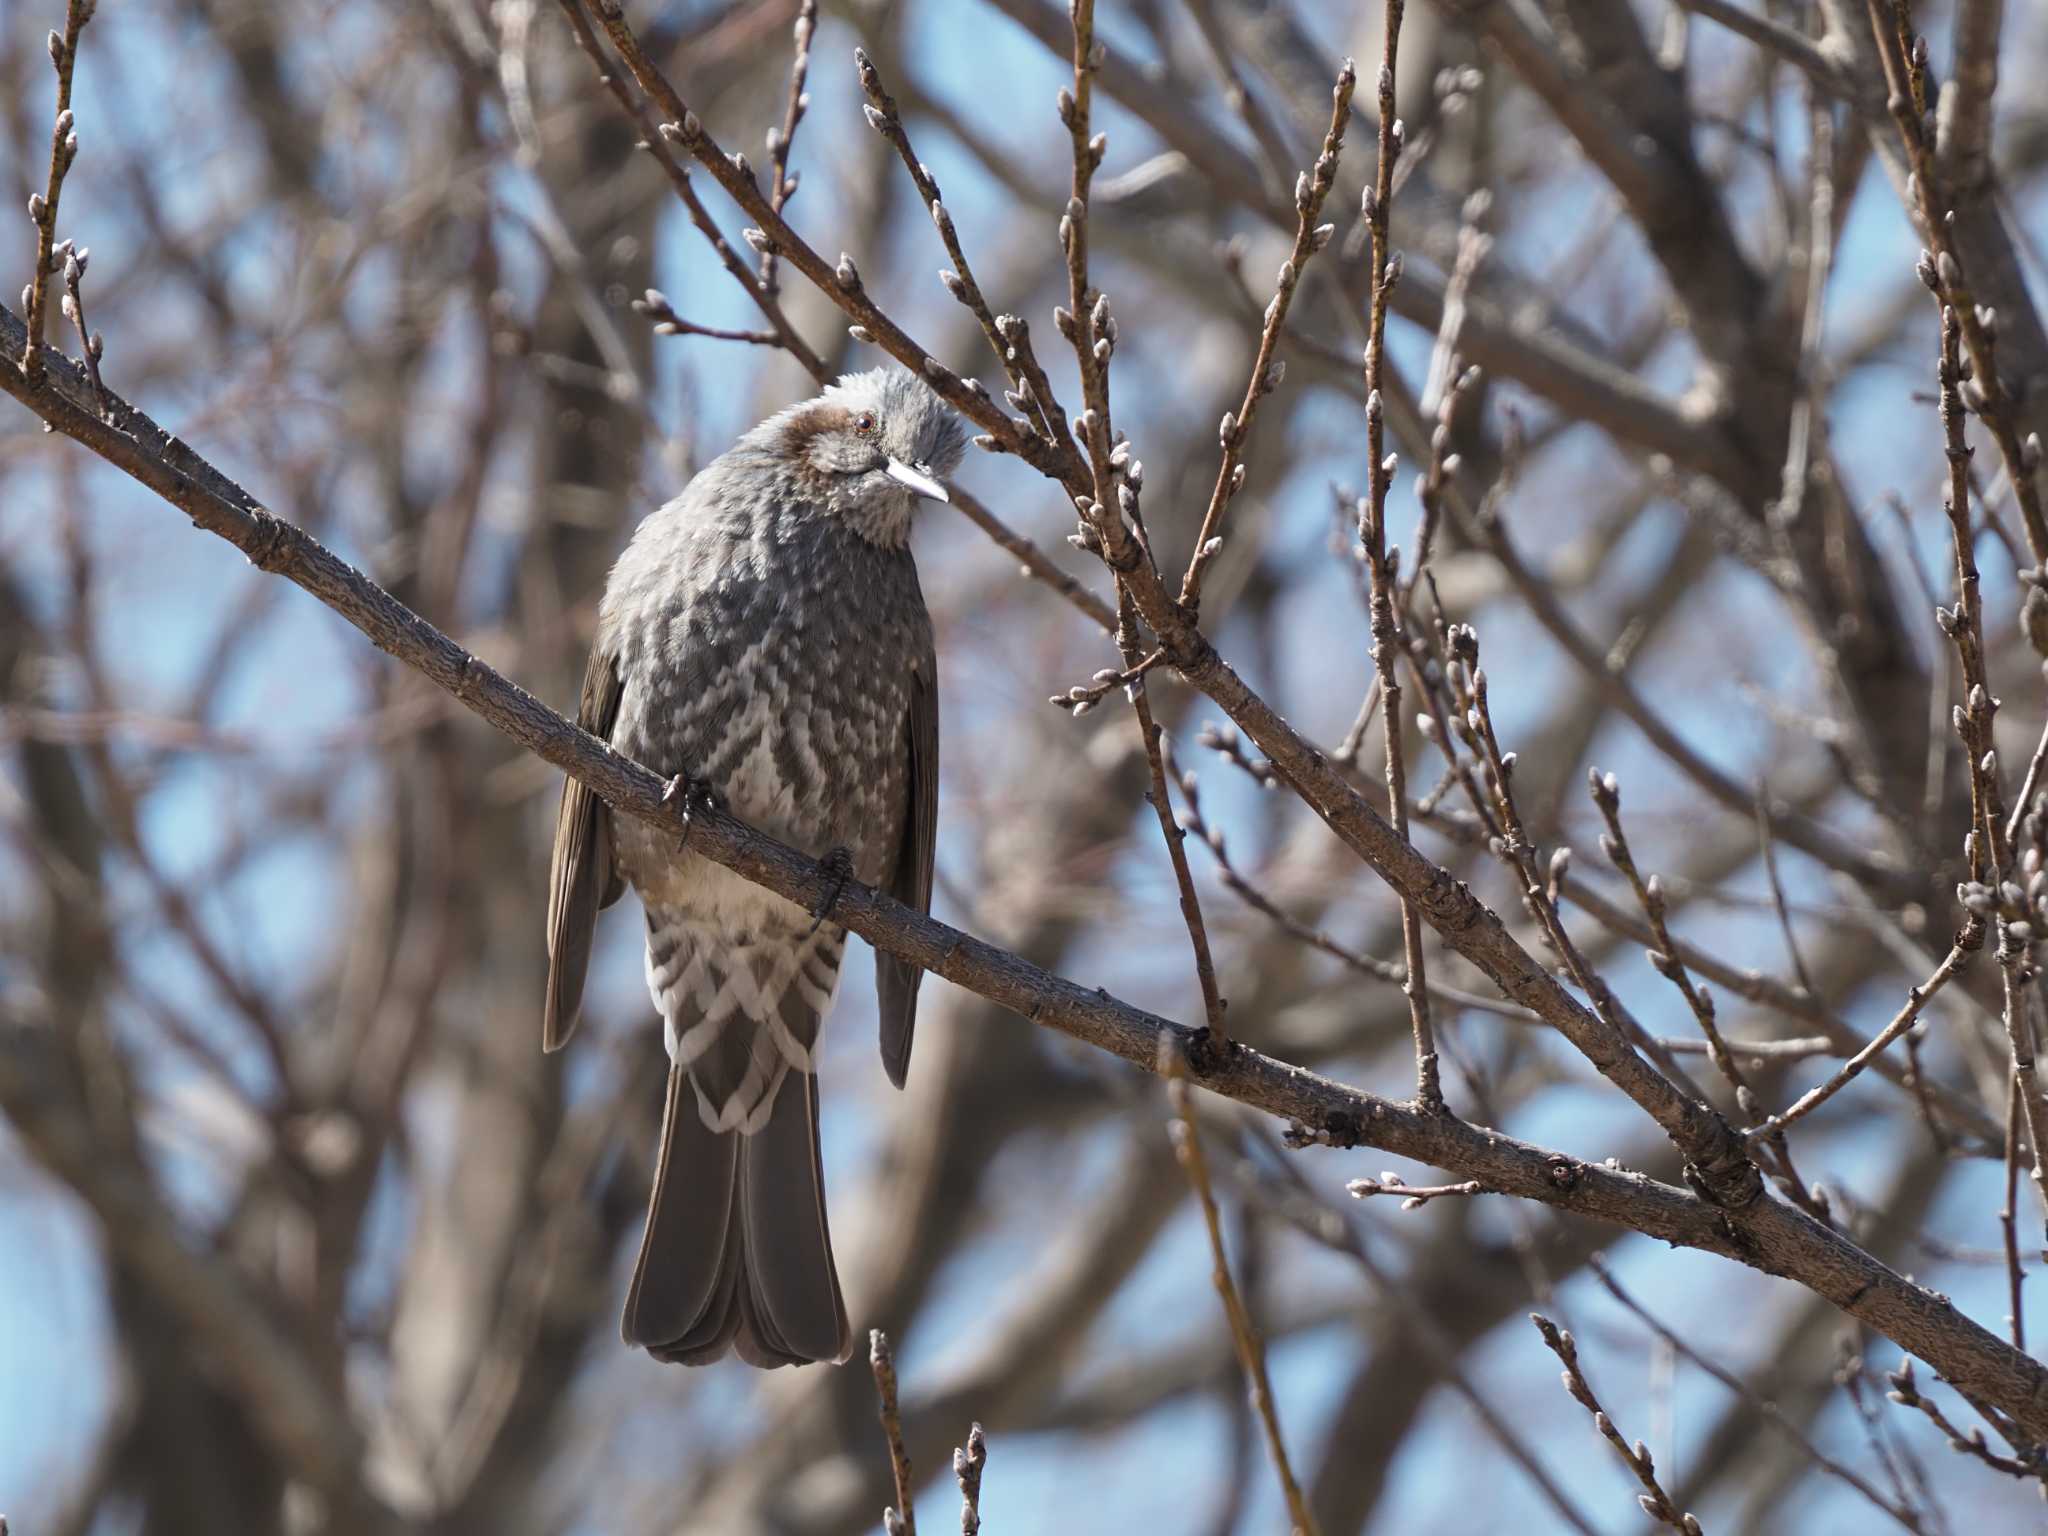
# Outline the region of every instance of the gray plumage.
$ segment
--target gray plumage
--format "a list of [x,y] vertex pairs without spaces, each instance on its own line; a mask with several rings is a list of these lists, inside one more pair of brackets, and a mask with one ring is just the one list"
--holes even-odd
[[[583,689],[580,723],[657,772],[705,782],[740,820],[817,857],[845,849],[855,878],[929,909],[938,769],[937,691],[932,633],[907,541],[914,500],[959,461],[959,423],[913,376],[891,370],[854,375],[761,423],[640,526],[609,578]],[[815,1041],[838,978],[845,933],[606,806],[571,779],[560,806],[550,885],[544,1048],[558,1049],[573,1032],[597,914],[632,883],[647,909],[646,975],[672,1062],[650,1211],[623,1321],[624,1338],[662,1359],[705,1364],[732,1349],[757,1366],[845,1359],[851,1339],[831,1252],[818,1150]],[[884,1069],[900,1087],[910,1059],[919,969],[877,953],[877,988]]]

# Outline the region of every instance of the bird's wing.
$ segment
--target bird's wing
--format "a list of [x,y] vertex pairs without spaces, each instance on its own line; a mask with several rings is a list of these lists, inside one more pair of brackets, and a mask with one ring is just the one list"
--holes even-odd
[[[894,898],[924,913],[929,911],[933,877],[939,769],[939,719],[935,655],[928,646],[913,672],[906,733],[908,811],[902,840],[887,889]],[[923,970],[913,963],[877,950],[877,991],[880,1015],[880,1045],[885,1069],[892,1083],[900,1088],[905,1080],[913,1042],[916,996]]]
[[[575,1030],[598,911],[619,899],[624,883],[613,867],[610,809],[573,776],[564,785],[553,848],[547,921],[548,978],[543,1029],[543,1050],[554,1051],[564,1045]],[[616,658],[601,641],[592,648],[582,689],[578,725],[609,741],[623,691]]]

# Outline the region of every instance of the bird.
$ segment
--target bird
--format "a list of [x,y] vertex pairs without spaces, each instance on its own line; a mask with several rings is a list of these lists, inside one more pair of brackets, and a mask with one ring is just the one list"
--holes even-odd
[[[959,463],[965,435],[958,420],[915,374],[890,368],[849,374],[756,425],[639,525],[607,579],[581,692],[579,725],[660,774],[689,807],[717,808],[922,912],[929,911],[936,832],[939,726],[935,639],[908,540],[917,502],[949,500],[941,479]],[[817,1039],[840,975],[845,929],[756,885],[691,850],[688,839],[615,812],[572,777],[560,800],[549,882],[543,1050],[560,1050],[575,1030],[598,914],[633,885],[646,912],[645,971],[670,1063],[649,1208],[621,1325],[623,1340],[664,1362],[706,1365],[731,1352],[757,1367],[844,1361],[852,1351],[847,1315],[831,1249],[818,1133]],[[875,951],[881,1058],[891,1083],[902,1088],[911,1056],[920,967]]]

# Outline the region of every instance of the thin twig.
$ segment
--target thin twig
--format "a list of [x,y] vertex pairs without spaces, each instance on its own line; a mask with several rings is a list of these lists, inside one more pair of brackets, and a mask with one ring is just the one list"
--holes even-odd
[[1779,870],[1765,787],[1759,782],[1755,799],[1755,817],[1761,856],[1772,905],[1792,968],[1801,989],[1808,996],[1819,997],[1819,992],[1807,967],[1793,926],[1784,886]]
[[[1370,318],[1364,358],[1369,496],[1358,508],[1358,529],[1370,582],[1370,629],[1373,661],[1380,688],[1384,743],[1384,772],[1390,819],[1398,836],[1409,837],[1407,783],[1399,670],[1404,626],[1395,609],[1400,573],[1386,539],[1387,501],[1393,479],[1394,457],[1386,451],[1383,389],[1388,303],[1400,279],[1402,263],[1389,247],[1390,213],[1397,165],[1405,144],[1404,126],[1396,114],[1395,85],[1404,0],[1384,0],[1383,60],[1378,75],[1378,152],[1375,181],[1365,195],[1363,210],[1370,239]],[[1421,921],[1415,902],[1403,896],[1400,907],[1407,998],[1414,1052],[1418,1103],[1429,1111],[1443,1108],[1441,1079],[1427,992]],[[1339,132],[1350,93],[1341,85]]]
[[81,284],[89,263],[89,250],[67,240],[59,243],[54,254],[61,264],[65,287],[62,306],[65,316],[72,321],[78,333],[84,365],[104,413],[108,393],[101,373],[104,345],[102,336],[90,330],[86,316]]
[[1402,1211],[1420,1209],[1435,1199],[1474,1196],[1487,1192],[1482,1184],[1475,1180],[1436,1186],[1410,1186],[1395,1173],[1384,1170],[1378,1179],[1363,1178],[1347,1181],[1346,1190],[1355,1198],[1366,1199],[1381,1195],[1399,1197]]
[[2043,450],[2037,434],[2020,435],[2018,405],[1996,366],[1997,314],[1978,302],[1962,260],[1962,248],[1947,217],[1953,208],[1954,192],[1929,131],[1933,104],[1928,95],[1931,72],[1925,40],[1912,33],[1908,9],[1896,0],[1865,0],[1885,72],[1889,105],[1912,172],[1908,185],[1916,200],[1910,211],[1927,246],[1916,270],[1939,304],[1954,315],[1973,366],[1962,402],[1984,422],[2000,451],[2036,564],[2048,564],[2048,522],[2038,478]]
[[687,320],[677,313],[668,299],[659,289],[646,289],[643,297],[632,301],[631,308],[651,320],[656,335],[690,335],[780,348],[784,345],[782,337],[771,331],[752,331],[714,327]]
[[1890,1389],[1886,1395],[1893,1403],[1920,1410],[1946,1439],[1953,1450],[1973,1457],[1992,1469],[2016,1477],[2048,1481],[2048,1459],[2037,1447],[2026,1457],[2005,1456],[1991,1450],[1982,1429],[1974,1426],[1966,1433],[1958,1428],[1936,1404],[1918,1393],[1914,1361],[1909,1357],[1887,1376]]
[[1200,744],[1216,753],[1264,789],[1273,789],[1280,781],[1271,760],[1254,758],[1245,750],[1242,740],[1234,727],[1227,725],[1219,727],[1211,725],[1204,727],[1199,737]]
[[1955,1142],[1936,1114],[1934,1100],[1920,1048],[1926,1034],[1925,1025],[1917,1025],[1907,1031],[1904,1038],[1907,1062],[1903,1084],[1912,1091],[1917,1111],[1938,1152],[1945,1158],[1955,1154]]
[[2020,836],[2022,825],[2041,787],[2044,767],[2048,767],[2048,723],[2044,723],[2042,734],[2035,748],[2006,824],[2006,839],[2009,845],[2016,844]]
[[[1417,488],[1423,515],[1417,531],[1414,559],[1402,575],[1398,612],[1405,621],[1433,553],[1447,498],[1453,493],[1453,482],[1462,461],[1452,449],[1453,432],[1466,398],[1475,391],[1482,377],[1480,369],[1465,364],[1459,349],[1468,309],[1466,297],[1493,240],[1481,227],[1491,206],[1491,194],[1480,190],[1468,197],[1464,206],[1454,269],[1446,285],[1442,320],[1434,344],[1422,404],[1428,409],[1433,401],[1435,424],[1431,430],[1428,461]],[[1488,495],[1504,491],[1506,475]]]
[[1922,1532],[1923,1525],[1909,1507],[1890,1500],[1857,1473],[1832,1459],[1814,1443],[1793,1417],[1704,1354],[1696,1350],[1644,1308],[1616,1280],[1608,1264],[1597,1254],[1587,1262],[1604,1288],[1670,1348],[1743,1399],[1753,1410],[1784,1433],[1818,1469],[1851,1487],[1909,1531]]
[[1146,798],[1153,806],[1173,871],[1183,919],[1188,932],[1204,1010],[1209,1044],[1218,1051],[1228,1046],[1227,1005],[1220,992],[1206,926],[1185,849],[1186,834],[1174,814],[1169,799],[1161,729],[1151,709],[1143,665],[1129,661],[1137,647],[1134,616],[1126,593],[1121,606],[1125,620],[1119,626],[1119,644],[1125,655],[1131,680],[1126,685],[1140,732],[1150,780]]
[[1115,617],[1108,604],[1059,567],[1031,540],[1017,533],[976,498],[949,481],[948,488],[951,504],[1005,551],[1018,560],[1021,573],[1049,587],[1105,631],[1114,631]]
[[865,48],[855,48],[856,69],[866,101],[864,112],[869,125],[892,145],[905,166],[953,265],[939,275],[948,292],[973,314],[1011,382],[1010,403],[1023,414],[1047,446],[1079,470],[1079,456],[1061,408],[1031,345],[1028,327],[1014,316],[997,316],[984,295],[930,169],[915,153],[898,107]]
[[1381,1303],[1399,1310],[1416,1343],[1446,1384],[1458,1393],[1507,1458],[1512,1459],[1554,1508],[1563,1524],[1585,1536],[1593,1536],[1593,1527],[1572,1502],[1567,1490],[1553,1477],[1523,1441],[1507,1414],[1472,1380],[1461,1362],[1461,1346],[1449,1337],[1438,1315],[1414,1286],[1375,1257],[1348,1212],[1333,1206],[1311,1187],[1297,1166],[1277,1156],[1279,1149],[1264,1128],[1247,1127],[1247,1137],[1276,1155],[1255,1159],[1243,1150],[1220,1164],[1222,1173],[1264,1212],[1274,1214],[1310,1240],[1355,1264]]
[[2017,1233],[2017,1190],[2021,1143],[2019,1130],[2023,1112],[2016,1073],[2009,1082],[2005,1158],[2005,1175],[2002,1204],[1998,1214],[2008,1279],[2009,1308],[2008,1327],[2015,1350],[2025,1350],[2025,1332],[2022,1300],[2024,1279]]
[[[1806,992],[1763,974],[1742,969],[1674,936],[1678,955],[1690,970],[1726,989],[1730,994],[1827,1030],[1836,1055],[1846,1057],[1862,1051],[1870,1042],[1862,1033]],[[1909,1070],[1881,1056],[1875,1060],[1876,1070],[1893,1084],[1940,1103],[1947,1120],[1970,1135],[1990,1142],[1998,1137],[1995,1125],[1976,1102],[1936,1083],[1911,1081]],[[1649,946],[1657,942],[1648,925],[1613,904],[1579,877],[1567,875],[1559,887],[1564,898],[1611,931]]]
[[[1763,1104],[1720,1033],[1711,993],[1694,982],[1669,931],[1662,883],[1655,874],[1645,878],[1637,866],[1620,817],[1619,782],[1615,775],[1592,770],[1588,775],[1591,796],[1607,827],[1600,840],[1602,850],[1629,881],[1656,940],[1648,955],[1653,967],[1676,987],[1698,1022],[1713,1064],[1734,1091],[1738,1108],[1752,1124],[1766,1116]],[[1783,1191],[1820,1221],[1830,1219],[1822,1198],[1806,1188],[1793,1163],[1788,1142],[1781,1131],[1765,1140]]]
[[[1404,966],[1363,954],[1293,916],[1238,870],[1230,854],[1224,831],[1206,819],[1202,807],[1199,780],[1192,770],[1181,770],[1173,758],[1169,741],[1167,767],[1181,790],[1188,829],[1212,851],[1223,885],[1248,906],[1263,915],[1291,937],[1335,959],[1362,974],[1397,985],[1406,981]],[[1539,1016],[1517,1005],[1431,980],[1428,984],[1431,995],[1456,1008],[1476,1010],[1527,1023],[1541,1023]],[[1222,733],[1205,730],[1204,745],[1221,740]]]
[[[1418,644],[1408,657],[1410,672],[1425,709],[1417,715],[1417,728],[1445,758],[1446,772],[1439,784],[1412,809],[1415,816],[1433,816],[1443,796],[1455,787],[1462,792],[1470,808],[1477,842],[1491,849],[1495,840],[1506,837],[1494,806],[1480,782],[1479,751],[1460,755],[1459,742],[1471,745],[1470,720],[1466,707],[1458,702],[1460,686],[1445,664],[1433,672],[1428,665],[1429,651],[1427,642]],[[1443,603],[1434,572],[1424,568],[1421,573],[1429,588],[1431,601],[1431,632],[1439,659],[1451,656],[1451,631],[1445,620]],[[1506,467],[1487,497],[1494,497],[1509,480]]]
[[34,383],[43,368],[41,351],[51,278],[59,269],[55,254],[55,237],[63,182],[79,150],[71,99],[80,35],[96,9],[97,0],[68,0],[64,32],[48,34],[48,50],[58,82],[45,191],[29,196],[28,214],[36,229],[36,257],[30,283],[23,291],[24,316],[28,330],[28,345],[22,365],[26,377]]
[[[1768,1040],[1754,1040],[1724,1037],[1720,1046],[1733,1056],[1760,1062],[1790,1062],[1837,1054],[1838,1048],[1834,1040],[1824,1035]],[[1667,1036],[1658,1038],[1664,1048],[1676,1055],[1713,1055],[1715,1047],[1707,1041],[1689,1037]]]
[[[811,101],[805,87],[818,8],[816,0],[799,0],[798,12],[792,27],[793,41],[791,72],[783,119],[779,125],[769,130],[767,144],[769,151],[769,203],[779,215],[797,189],[798,179],[788,174],[788,164],[795,132]],[[761,253],[760,278],[763,290],[772,298],[778,293],[777,257],[772,245]]]
[[[1754,813],[1753,791],[1701,755],[1656,713],[1631,680],[1608,667],[1605,650],[1586,635],[1560,601],[1555,589],[1527,565],[1509,537],[1503,521],[1486,502],[1467,517],[1454,501],[1449,507],[1467,537],[1485,545],[1530,613],[1578,665],[1608,705],[1628,719],[1679,771],[1732,814],[1747,817]],[[1769,808],[1773,830],[1780,840],[1875,891],[1919,890],[1920,876],[1910,875],[1824,824],[1774,801]]]
[[1564,1367],[1562,1378],[1568,1393],[1592,1414],[1596,1430],[1613,1445],[1645,1491],[1637,1497],[1640,1505],[1656,1522],[1691,1536],[1702,1536],[1702,1526],[1692,1514],[1680,1512],[1657,1480],[1653,1459],[1646,1445],[1638,1440],[1632,1447],[1621,1435],[1593,1393],[1580,1368],[1574,1337],[1539,1313],[1530,1316],[1547,1346],[1557,1355]]
[[[1347,58],[1332,90],[1332,112],[1322,149],[1311,171],[1298,175],[1293,192],[1298,222],[1292,247],[1278,271],[1273,298],[1265,309],[1258,348],[1246,388],[1237,410],[1224,416],[1219,435],[1222,458],[1182,584],[1180,600],[1192,613],[1199,612],[1202,582],[1207,566],[1221,548],[1222,523],[1230,503],[1245,481],[1244,453],[1262,400],[1280,384],[1285,368],[1275,354],[1295,292],[1308,261],[1334,237],[1335,225],[1320,223],[1322,209],[1335,180],[1356,81],[1356,70]],[[1398,20],[1398,1],[1390,11],[1390,46]]]
[[1380,681],[1376,670],[1363,700],[1339,745],[1331,755],[1333,761],[1345,767],[1354,765],[1363,745],[1371,723],[1378,713],[1380,690]]
[[693,224],[717,256],[721,264],[747,294],[781,340],[781,344],[818,383],[831,382],[830,370],[799,334],[783,310],[778,297],[735,252],[696,193],[687,169],[670,153],[669,136],[659,132],[656,123],[605,53],[578,0],[559,0],[578,43],[605,86],[640,131],[642,146],[660,165]]
[[[1992,923],[2002,980],[2004,1024],[2031,1154],[2031,1175],[2044,1210],[2048,1210],[2048,1166],[2044,1166],[2044,1139],[2048,1139],[2048,1108],[2036,1070],[2036,1042],[2029,1000],[2033,983],[2034,913],[2020,887],[2011,881],[2012,855],[1998,767],[1994,722],[1999,700],[1992,694],[1984,634],[1984,615],[1969,512],[1971,452],[1965,434],[1966,385],[1960,346],[1965,329],[1955,304],[1943,304],[1938,372],[1939,404],[1949,475],[1945,507],[1950,525],[1958,594],[1954,608],[1936,610],[1937,621],[1954,644],[1962,671],[1966,699],[1951,716],[1969,762],[1973,827],[1966,841],[1970,877],[1961,890],[1966,913],[1965,935],[1983,941],[1985,921]],[[1985,401],[1981,392],[1974,408],[1982,417]]]
[[1946,1521],[1939,1521],[1942,1511],[1936,1501],[1923,1463],[1898,1436],[1892,1418],[1883,1411],[1883,1399],[1876,1394],[1873,1377],[1853,1332],[1845,1332],[1837,1339],[1837,1364],[1832,1377],[1837,1384],[1845,1388],[1872,1453],[1883,1468],[1898,1501],[1909,1508],[1916,1502],[1930,1511],[1941,1524],[1941,1536],[1947,1536]]
[[1289,1509],[1294,1536],[1319,1536],[1319,1528],[1289,1463],[1267,1371],[1263,1347],[1230,1272],[1223,1245],[1219,1215],[1190,1102],[1190,1093],[1176,1042],[1162,1038],[1159,1054],[1175,1116],[1169,1127],[1177,1157],[1196,1194],[1202,1210],[1212,1258],[1212,1280],[1224,1308],[1240,1364],[1265,1433],[1268,1448]]
[[[1653,874],[1645,878],[1635,861],[1620,815],[1620,785],[1616,776],[1591,767],[1588,772],[1589,793],[1607,828],[1600,837],[1600,849],[1627,879],[1648,922],[1653,941],[1649,954],[1652,966],[1677,988],[1699,1025],[1712,1063],[1732,1088],[1745,1115],[1753,1120],[1762,1116],[1761,1106],[1721,1035],[1711,994],[1695,984],[1668,927],[1666,903],[1661,880]],[[1566,870],[1553,861],[1553,881],[1561,886]]]
[[965,1446],[954,1451],[953,1469],[962,1494],[961,1536],[978,1536],[981,1528],[979,1509],[981,1482],[987,1459],[986,1439],[982,1426],[975,1422],[971,1427]]
[[[1649,1110],[1669,1132],[1677,1122],[1679,1096],[1696,1114],[1705,1102],[1685,1073],[1624,1010],[1605,981],[1586,960],[1563,923],[1553,879],[1539,872],[1534,847],[1527,836],[1513,789],[1514,754],[1502,752],[1492,721],[1486,672],[1479,665],[1479,640],[1472,626],[1460,624],[1444,630],[1445,674],[1459,708],[1452,719],[1473,756],[1483,763],[1500,825],[1499,856],[1519,878],[1525,903],[1574,982],[1592,1002],[1594,1015],[1606,1029],[1601,1041],[1574,1042],[1609,1080],[1635,1079],[1642,1085],[1630,1095],[1646,1108],[1660,1100],[1663,1108]],[[1722,1174],[1741,1186],[1756,1178],[1755,1169],[1724,1151]],[[1637,1056],[1631,1044],[1650,1059]]]
[[1929,1001],[1962,969],[1981,942],[1966,945],[1960,938],[1926,982],[1909,989],[1907,1001],[1896,1016],[1860,1051],[1844,1063],[1831,1077],[1811,1090],[1785,1110],[1750,1128],[1746,1134],[1750,1140],[1772,1137],[1826,1102],[1857,1076],[1890,1045],[1911,1028]]
[[913,1502],[914,1483],[911,1465],[904,1442],[898,1400],[897,1381],[889,1339],[880,1328],[870,1332],[870,1363],[879,1398],[878,1416],[884,1431],[891,1467],[896,1504],[884,1511],[884,1529],[888,1536],[915,1536],[916,1529]]
[[[1107,300],[1092,289],[1089,273],[1089,197],[1092,180],[1106,153],[1106,135],[1091,133],[1094,76],[1107,50],[1094,33],[1094,0],[1074,0],[1069,9],[1072,28],[1072,87],[1059,92],[1058,112],[1070,135],[1072,166],[1070,196],[1059,225],[1059,239],[1066,258],[1070,308],[1055,311],[1055,323],[1073,347],[1082,382],[1083,412],[1075,426],[1092,467],[1094,502],[1105,509],[1112,501],[1114,476],[1110,464],[1112,430],[1107,363],[1116,341],[1110,330]],[[1105,513],[1096,512],[1090,521],[1102,519]]]
[[[1092,180],[1106,153],[1106,135],[1090,133],[1093,78],[1106,52],[1093,33],[1093,0],[1075,0],[1070,11],[1073,31],[1072,88],[1061,90],[1057,109],[1072,143],[1071,193],[1058,227],[1068,275],[1069,308],[1055,309],[1055,324],[1072,345],[1081,377],[1084,409],[1074,426],[1091,463],[1093,499],[1083,507],[1084,528],[1090,529],[1118,581],[1116,640],[1151,783],[1148,793],[1169,857],[1194,960],[1210,1043],[1221,1049],[1229,1043],[1225,1011],[1199,898],[1185,852],[1185,835],[1171,808],[1159,726],[1150,705],[1145,645],[1128,576],[1140,565],[1157,580],[1137,503],[1143,477],[1123,445],[1112,441],[1109,365],[1117,335],[1107,298],[1090,283],[1088,202]],[[871,103],[871,122],[895,139],[922,188],[930,179],[910,154],[899,123]],[[939,219],[966,293],[966,271],[948,220]],[[932,189],[934,218],[940,217],[935,185]]]
[[1094,674],[1089,684],[1070,686],[1064,693],[1048,696],[1048,702],[1067,711],[1075,717],[1088,713],[1111,691],[1117,688],[1129,688],[1166,660],[1164,651],[1153,650],[1128,669],[1103,669]]

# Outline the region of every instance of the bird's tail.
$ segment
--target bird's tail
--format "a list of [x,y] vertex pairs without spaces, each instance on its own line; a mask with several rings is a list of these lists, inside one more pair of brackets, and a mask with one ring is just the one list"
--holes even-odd
[[733,1348],[749,1363],[764,1367],[847,1359],[851,1349],[850,1331],[831,1249],[819,1153],[817,1083],[810,1071],[789,1071],[771,1091],[767,1114],[755,1130],[715,1130],[707,1125],[686,1068],[672,1065],[649,1213],[622,1324],[623,1338],[661,1360],[693,1365],[711,1363]]

